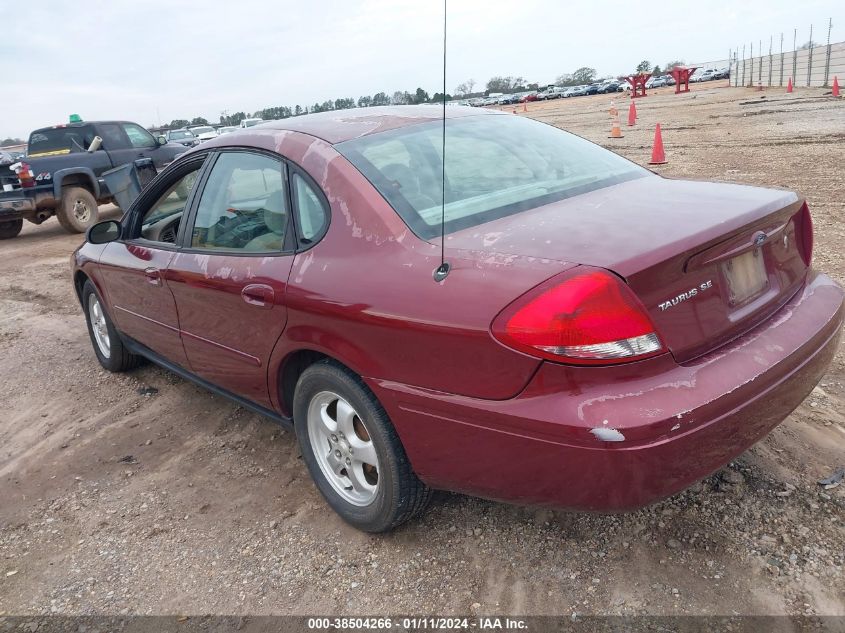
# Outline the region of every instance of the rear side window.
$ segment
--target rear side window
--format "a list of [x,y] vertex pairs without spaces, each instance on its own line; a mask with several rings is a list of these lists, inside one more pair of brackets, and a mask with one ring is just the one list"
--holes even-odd
[[64,127],[35,131],[30,135],[27,154],[32,157],[49,154],[65,154],[75,152],[85,152],[90,145],[95,135],[91,125]]
[[[445,174],[445,231],[451,232],[632,179],[648,176],[648,171],[607,150],[557,128],[521,117],[498,115],[480,115],[447,120]],[[443,195],[442,122],[435,121],[370,135],[335,145],[337,149],[359,169],[418,236],[428,240],[439,235]]]
[[305,245],[312,243],[322,232],[327,223],[328,217],[327,212],[321,198],[312,187],[300,174],[293,172],[291,179],[296,206],[300,238],[301,243]]
[[214,165],[202,192],[191,237],[191,248],[252,253],[269,253],[280,252],[284,249],[285,239],[289,224],[289,212],[281,162],[267,156],[242,152],[227,152],[221,154]]

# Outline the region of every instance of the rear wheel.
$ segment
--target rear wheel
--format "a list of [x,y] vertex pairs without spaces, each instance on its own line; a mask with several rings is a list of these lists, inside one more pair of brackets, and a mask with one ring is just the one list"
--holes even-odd
[[90,279],[83,285],[82,301],[90,338],[98,360],[103,367],[112,372],[120,372],[135,368],[140,364],[141,359],[127,350],[104,308],[102,301]]
[[73,233],[82,233],[98,221],[98,207],[97,202],[92,193],[81,187],[70,186],[63,189],[57,215],[60,224],[67,231]]
[[331,507],[348,523],[367,532],[389,531],[423,511],[432,493],[415,475],[397,435],[385,411],[364,383],[348,370],[328,361],[321,361],[307,368],[297,382],[294,399],[294,423],[303,458],[315,483]]
[[0,239],[8,239],[16,237],[21,232],[23,224],[22,218],[17,220],[0,222]]

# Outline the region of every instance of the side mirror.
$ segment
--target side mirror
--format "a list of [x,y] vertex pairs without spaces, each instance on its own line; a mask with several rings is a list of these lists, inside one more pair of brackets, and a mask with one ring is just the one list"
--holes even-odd
[[98,223],[90,227],[86,234],[86,241],[92,244],[105,244],[119,239],[121,234],[121,225],[118,221],[112,220],[106,220]]
[[95,136],[87,150],[90,154],[96,151],[101,148],[102,142],[102,138],[99,136]]
[[157,140],[158,145],[162,146],[167,144],[167,140],[165,136],[163,135],[159,135],[156,140]]

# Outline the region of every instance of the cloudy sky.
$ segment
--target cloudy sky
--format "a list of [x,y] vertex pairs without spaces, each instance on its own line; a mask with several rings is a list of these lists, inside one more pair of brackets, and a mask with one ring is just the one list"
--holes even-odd
[[[88,119],[115,118],[134,120],[144,125],[201,115],[215,122],[222,111],[254,111],[268,106],[306,104],[337,98],[422,87],[433,94],[442,84],[442,3],[438,0],[111,0],[43,0],[4,7],[0,26],[0,136],[27,136],[32,128],[63,122],[71,112]],[[550,83],[559,75],[585,65],[596,68],[600,75],[621,74],[645,58],[660,65],[679,58],[691,63],[725,59],[730,48],[764,39],[766,48],[773,33],[777,51],[781,31],[791,45],[793,28],[797,27],[799,43],[809,40],[809,25],[813,23],[815,40],[826,41],[828,18],[833,17],[833,41],[845,41],[845,2],[812,0],[677,0],[657,2],[582,0],[449,0],[447,90],[472,77],[481,86],[492,75],[522,75],[529,81]]]

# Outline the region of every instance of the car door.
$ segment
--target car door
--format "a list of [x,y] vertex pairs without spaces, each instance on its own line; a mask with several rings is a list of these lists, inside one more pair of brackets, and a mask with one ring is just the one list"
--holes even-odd
[[142,194],[122,221],[122,239],[106,245],[100,259],[100,269],[111,315],[119,331],[145,346],[165,359],[185,368],[189,366],[180,335],[180,325],[174,297],[166,281],[164,273],[177,250],[177,237],[183,217],[193,196],[195,184],[206,157],[199,156],[194,160],[188,161]]
[[267,367],[272,350],[286,324],[285,292],[293,258],[294,244],[286,166],[278,157],[255,151],[220,151],[208,169],[183,237],[183,247],[169,262],[166,281],[173,292],[179,314],[182,339],[188,359],[195,374],[221,388],[266,407],[271,406],[267,380]]

